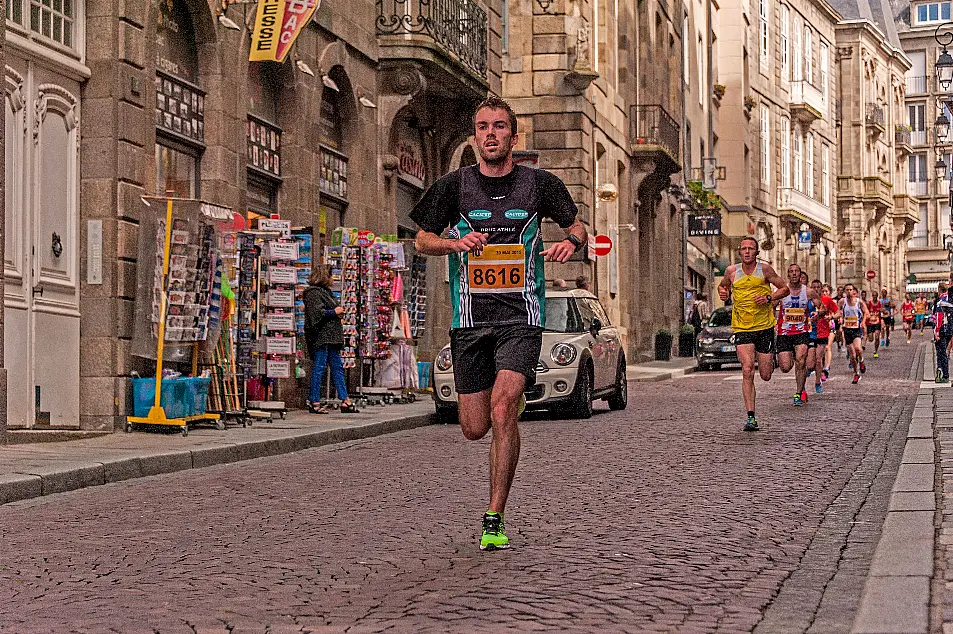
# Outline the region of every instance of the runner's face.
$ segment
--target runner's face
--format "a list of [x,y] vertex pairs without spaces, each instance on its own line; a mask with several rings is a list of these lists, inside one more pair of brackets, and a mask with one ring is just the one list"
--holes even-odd
[[757,248],[752,241],[743,241],[739,249],[740,256],[744,264],[749,264],[755,261],[757,254]]
[[819,295],[820,295],[821,291],[821,286],[820,282],[812,282],[810,286],[813,291]]
[[797,286],[801,284],[801,271],[796,266],[792,266],[788,268],[788,278],[789,284],[793,286]]
[[481,159],[487,164],[503,164],[510,155],[517,140],[517,135],[512,134],[509,116],[505,110],[486,107],[480,110],[475,117],[475,139]]

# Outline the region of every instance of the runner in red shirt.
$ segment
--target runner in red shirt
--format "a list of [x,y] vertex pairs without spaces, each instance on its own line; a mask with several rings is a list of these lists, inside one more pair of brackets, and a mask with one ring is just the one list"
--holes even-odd
[[868,312],[867,323],[867,340],[874,344],[874,352],[873,357],[878,358],[881,337],[882,321],[882,312],[883,308],[876,293],[874,293],[872,297],[867,303]]
[[915,307],[910,293],[905,293],[905,300],[901,306],[901,312],[904,332],[906,335],[907,345],[911,342],[912,331],[915,319]]
[[820,302],[811,316],[815,333],[816,347],[809,349],[808,358],[808,370],[814,370],[815,380],[815,393],[823,393],[822,384],[828,377],[828,371],[825,366],[827,346],[829,341],[832,320],[840,315],[837,305],[831,297],[829,287],[822,287],[820,280],[812,280],[811,287],[820,298]]

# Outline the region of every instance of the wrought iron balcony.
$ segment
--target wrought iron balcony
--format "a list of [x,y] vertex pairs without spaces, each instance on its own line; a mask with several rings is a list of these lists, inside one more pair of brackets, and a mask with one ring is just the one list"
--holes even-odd
[[897,129],[895,132],[895,147],[901,154],[906,155],[910,154],[912,150],[911,138],[912,134],[912,130]]
[[378,36],[404,36],[425,35],[434,41],[444,51],[449,53],[484,79],[487,72],[487,13],[472,0],[377,0],[377,14],[376,31]]
[[866,104],[865,117],[865,121],[868,126],[871,126],[871,132],[878,134],[882,133],[886,130],[885,123],[885,113],[884,109],[881,105],[868,103]]
[[667,112],[661,105],[632,105],[630,112],[630,133],[633,152],[662,150],[676,166],[680,165],[679,155],[680,137],[680,126]]

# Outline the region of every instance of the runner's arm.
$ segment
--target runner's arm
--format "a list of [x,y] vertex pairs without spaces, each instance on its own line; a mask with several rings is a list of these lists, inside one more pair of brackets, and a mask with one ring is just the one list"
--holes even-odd
[[426,255],[438,256],[447,255],[453,253],[471,252],[481,249],[488,242],[485,234],[478,232],[472,232],[459,239],[443,238],[434,233],[422,229],[418,232],[415,242],[415,246],[417,251]]
[[726,270],[723,278],[718,287],[719,298],[724,302],[725,302],[729,299],[735,271],[735,265],[729,265]]
[[585,227],[582,222],[577,219],[568,227],[564,228],[567,238],[552,245],[541,253],[546,261],[553,261],[561,263],[565,263],[577,250],[575,246],[568,238],[571,235],[576,237],[582,245],[586,244],[588,237]]
[[791,293],[786,281],[769,265],[763,265],[763,269],[765,280],[777,288],[772,294],[768,296],[768,301],[776,301],[788,296]]

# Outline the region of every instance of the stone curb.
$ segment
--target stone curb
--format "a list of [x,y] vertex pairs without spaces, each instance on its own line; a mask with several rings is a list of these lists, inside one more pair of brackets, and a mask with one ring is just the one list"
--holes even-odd
[[[14,469],[14,473],[0,475],[0,505],[47,495],[136,478],[237,462],[288,453],[409,430],[434,424],[434,414],[419,414],[407,417],[321,431],[308,431],[283,437],[172,451],[147,451],[134,455],[119,455],[114,457],[86,462],[79,460],[65,464],[61,461],[53,466],[44,466],[41,459],[27,467]],[[105,454],[114,453],[104,449]]]
[[668,380],[696,372],[698,370],[697,366],[668,370],[660,370],[657,372],[645,371],[641,369],[631,369],[639,366],[628,366],[626,373],[628,382],[658,382]]
[[[935,409],[932,389],[920,389],[911,418],[902,460],[892,491],[885,521],[871,564],[858,611],[851,629],[851,634],[927,634],[930,629],[931,584],[934,574],[936,537],[935,518],[937,510],[935,485],[936,461],[934,438]],[[921,344],[913,363],[910,378],[918,381],[922,378],[913,374],[919,363],[923,361],[922,380],[933,380],[935,360],[925,344]]]

